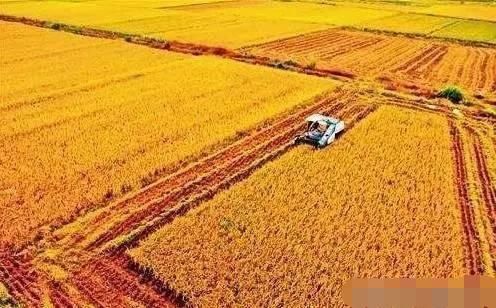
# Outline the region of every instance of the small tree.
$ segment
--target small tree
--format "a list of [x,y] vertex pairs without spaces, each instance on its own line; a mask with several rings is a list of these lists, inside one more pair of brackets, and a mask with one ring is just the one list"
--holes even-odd
[[438,96],[444,98],[448,99],[452,102],[457,104],[462,102],[464,99],[464,95],[462,91],[458,87],[454,86],[447,86],[439,92]]

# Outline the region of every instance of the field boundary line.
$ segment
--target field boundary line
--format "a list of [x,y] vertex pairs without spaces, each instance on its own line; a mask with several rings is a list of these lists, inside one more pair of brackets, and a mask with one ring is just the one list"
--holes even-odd
[[160,10],[167,9],[176,9],[180,8],[181,9],[191,7],[199,7],[207,5],[217,5],[226,3],[230,3],[243,2],[239,0],[217,0],[219,1],[207,2],[200,3],[182,4],[170,6],[162,6],[154,8],[156,9],[162,9]]
[[369,28],[365,26],[342,26],[337,28],[352,31],[365,32],[377,34],[382,35],[402,37],[411,39],[415,39],[433,41],[466,46],[473,47],[488,48],[492,49],[496,48],[496,43],[479,41],[475,41],[453,38],[444,37],[436,36],[432,36],[428,34],[414,33],[409,33],[397,32],[389,30],[384,30]]
[[310,75],[329,78],[342,81],[349,81],[356,77],[353,73],[340,70],[314,68],[292,61],[283,61],[266,57],[253,55],[222,47],[209,46],[205,45],[146,37],[142,35],[119,32],[94,28],[83,26],[78,26],[35,19],[31,18],[0,14],[0,21],[20,23],[30,26],[50,29],[80,35],[104,39],[121,40],[125,42],[178,53],[188,54],[196,56],[206,55],[210,55],[233,60],[244,63],[253,64]]
[[[214,56],[253,65],[257,65],[319,77],[332,79],[344,82],[349,82],[360,78],[353,72],[337,68],[320,68],[307,64],[287,59],[283,60],[276,57],[258,55],[248,52],[242,48],[234,49],[190,43],[148,37],[138,34],[131,34],[87,27],[83,26],[78,26],[35,19],[31,18],[0,14],[0,21],[17,23],[85,36],[104,39],[123,41],[129,43],[167,51],[198,56]],[[410,93],[429,98],[433,98],[433,94],[436,90],[430,86],[425,86],[419,87],[406,80],[398,79],[396,84],[402,86],[397,91]],[[415,35],[366,29],[362,29],[355,27],[338,27],[332,28],[316,30],[315,33],[326,31],[333,29],[354,31],[362,34],[371,33],[380,34],[388,36],[395,35],[403,36],[409,38],[420,38]],[[496,47],[496,44],[485,43],[481,45],[471,43],[470,46],[478,46],[492,48]],[[384,79],[384,76],[378,76],[375,80],[387,86],[388,81]],[[447,43],[446,40],[439,40],[428,38],[422,36],[421,39],[433,41],[441,41]],[[308,34],[300,34],[293,37],[304,36]],[[272,43],[269,41],[263,44]],[[454,40],[455,43],[459,41]]]

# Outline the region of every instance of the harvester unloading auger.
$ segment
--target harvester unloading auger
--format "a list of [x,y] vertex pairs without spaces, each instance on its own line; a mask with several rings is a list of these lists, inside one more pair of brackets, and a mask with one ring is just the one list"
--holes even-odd
[[337,134],[341,133],[345,128],[345,123],[341,120],[319,114],[314,114],[306,118],[307,126],[306,131],[300,135],[295,138],[295,144],[306,143],[314,145],[317,148],[323,148],[331,143],[335,140]]

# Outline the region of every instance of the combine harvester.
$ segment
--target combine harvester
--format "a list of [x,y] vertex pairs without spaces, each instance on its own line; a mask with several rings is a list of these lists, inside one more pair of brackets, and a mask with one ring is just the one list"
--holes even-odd
[[345,125],[343,121],[338,119],[326,116],[319,114],[314,114],[306,118],[307,128],[305,132],[295,138],[295,144],[307,143],[313,145],[319,149],[323,148],[331,143],[335,140],[337,134],[341,133],[345,129]]

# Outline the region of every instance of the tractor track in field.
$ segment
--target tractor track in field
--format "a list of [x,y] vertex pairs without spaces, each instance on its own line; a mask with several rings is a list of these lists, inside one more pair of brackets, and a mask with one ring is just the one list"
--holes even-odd
[[[495,183],[493,183],[488,170],[488,166],[484,152],[481,143],[480,136],[476,132],[472,132],[472,138],[474,138],[473,147],[478,176],[482,195],[490,225],[492,239],[489,241],[490,245],[495,245],[496,237],[496,196]],[[492,246],[490,252],[492,259],[492,267],[495,272],[496,270],[496,247]]]
[[[118,294],[119,300],[125,295],[131,297],[131,299],[148,307],[164,307],[176,305],[183,306],[187,303],[187,299],[176,293],[165,284],[155,278],[149,270],[135,263],[124,251],[131,246],[136,246],[140,240],[146,238],[150,233],[171,221],[207,199],[211,199],[218,191],[226,189],[232,184],[245,178],[254,170],[263,164],[282,154],[293,146],[293,128],[279,136],[285,140],[277,144],[272,153],[265,155],[259,154],[258,158],[249,156],[253,163],[246,167],[243,163],[243,169],[230,177],[223,180],[219,178],[217,182],[208,183],[211,187],[206,190],[200,190],[200,194],[193,196],[185,196],[183,201],[178,204],[179,206],[171,211],[160,212],[158,208],[153,217],[156,218],[134,238],[132,242],[108,251],[95,252],[94,256],[90,258],[72,278],[72,282],[90,296],[103,307],[126,305],[123,301],[117,304],[115,300],[108,300],[108,292]],[[361,105],[351,105],[348,109],[339,103],[325,110],[336,112],[342,117],[350,120],[349,128],[373,111],[376,107]],[[228,169],[231,170],[232,165],[227,165]],[[165,295],[165,299],[158,295]]]
[[[377,106],[357,103],[361,95],[348,90],[339,89],[320,98],[288,116],[277,118],[260,129],[252,131],[241,139],[201,160],[184,168],[129,197],[110,205],[107,212],[81,217],[85,222],[82,228],[71,229],[65,236],[50,238],[34,256],[21,264],[11,258],[0,258],[0,277],[4,280],[10,293],[22,303],[30,307],[42,307],[47,296],[55,307],[78,307],[90,304],[96,307],[128,307],[134,305],[153,307],[184,306],[185,299],[159,281],[147,270],[132,261],[125,252],[128,247],[136,245],[155,230],[237,182],[247,177],[255,170],[292,148],[294,136],[304,128],[304,119],[309,115],[316,112],[338,116],[345,119],[349,128],[373,111]],[[54,266],[64,272],[64,279],[56,278],[51,270],[47,270],[47,265]],[[105,247],[119,236],[124,236],[126,240],[105,249]],[[98,227],[102,224],[106,225],[103,230]],[[56,256],[50,256],[55,250]]]
[[140,304],[146,307],[169,307],[184,306],[185,304],[181,296],[176,294],[165,286],[158,280],[150,275],[143,273],[132,267],[132,263],[129,257],[125,253],[111,255],[109,254],[101,254],[94,258],[91,258],[89,262],[83,265],[80,270],[74,273],[71,278],[71,282],[81,290],[86,296],[90,297],[93,303],[99,307],[128,307],[134,303]]
[[[198,203],[209,198],[218,191],[226,188],[244,178],[257,168],[266,162],[273,159],[286,151],[291,147],[294,136],[304,127],[304,118],[310,114],[316,112],[335,114],[345,107],[346,103],[352,100],[351,96],[346,98],[332,99],[325,99],[284,120],[250,136],[245,137],[239,144],[221,151],[220,155],[215,155],[216,160],[207,159],[195,168],[187,169],[186,173],[195,172],[190,176],[186,176],[187,181],[180,183],[172,182],[172,185],[167,185],[167,181],[163,182],[158,195],[153,193],[153,198],[146,198],[145,202],[141,199],[137,202],[142,205],[141,210],[134,213],[121,222],[115,225],[90,244],[87,248],[91,250],[97,249],[103,245],[142,226],[143,222],[151,220],[169,209],[186,208],[185,204]],[[132,203],[126,207],[135,207]],[[177,176],[182,177],[181,172]]]
[[450,120],[450,132],[452,139],[452,149],[455,168],[457,194],[460,207],[462,225],[462,229],[464,237],[465,259],[465,267],[469,274],[470,275],[480,275],[484,274],[481,248],[479,244],[479,234],[476,226],[474,209],[470,199],[468,188],[468,179],[466,165],[466,159],[464,155],[462,138],[460,130],[454,122]]
[[64,238],[60,238],[58,242],[64,242],[66,247],[71,247],[82,242],[93,233],[98,232],[99,225],[112,217],[118,216],[118,213],[122,212],[124,216],[128,213],[128,209],[143,209],[160,202],[164,203],[167,196],[179,197],[190,190],[194,190],[208,175],[215,176],[221,167],[226,166],[234,160],[239,160],[243,159],[243,155],[254,149],[263,150],[264,141],[270,141],[273,136],[276,136],[295,123],[301,124],[303,118],[309,114],[320,111],[326,107],[329,103],[341,97],[341,94],[331,94],[330,96],[322,99],[315,103],[302,108],[291,115],[277,120],[267,127],[254,131],[250,134],[210,155],[177,171],[172,174],[161,179],[130,196],[117,201],[84,225],[84,229],[82,234],[70,234]]
[[13,255],[8,252],[0,252],[0,281],[4,283],[13,297],[17,300],[30,307],[37,307],[41,301],[42,297],[42,293],[39,287],[40,283],[40,278],[37,272],[33,268],[31,261],[31,259],[25,256],[17,256]]

